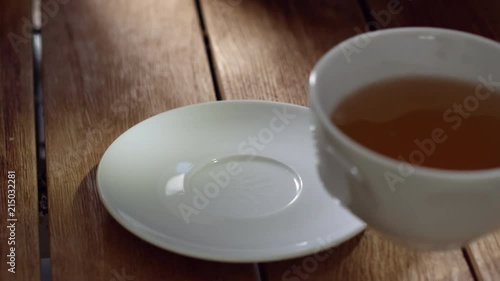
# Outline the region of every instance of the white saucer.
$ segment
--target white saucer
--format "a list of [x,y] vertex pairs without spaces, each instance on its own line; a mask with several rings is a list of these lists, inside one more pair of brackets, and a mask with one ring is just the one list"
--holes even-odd
[[[309,108],[289,104],[258,101],[221,101],[183,107],[154,116],[138,124],[121,135],[106,151],[99,165],[97,176],[99,194],[105,206],[114,218],[127,229],[139,237],[159,247],[184,255],[209,260],[231,262],[258,262],[271,261],[307,255],[339,244],[364,230],[365,224],[345,209],[323,188],[316,170],[316,158],[310,126]],[[344,184],[340,178],[338,184]]]

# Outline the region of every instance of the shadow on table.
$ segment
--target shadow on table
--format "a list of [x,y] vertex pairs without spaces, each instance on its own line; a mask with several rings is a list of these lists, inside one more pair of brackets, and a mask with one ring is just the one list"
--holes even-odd
[[265,274],[269,280],[274,280],[279,277],[282,280],[307,280],[312,277],[314,277],[310,280],[315,280],[319,273],[326,273],[331,271],[335,271],[335,267],[341,266],[343,263],[358,247],[363,238],[365,232],[364,231],[339,246],[324,250],[315,254],[304,257],[288,260],[280,261],[264,264],[263,267]]
[[[287,56],[297,52],[301,54],[301,58],[307,58],[306,62],[312,66],[328,50],[343,40],[355,35],[358,30],[364,30],[365,21],[361,10],[356,1],[328,0],[295,1],[283,0],[271,1],[263,0],[244,0],[240,7],[236,7],[233,14],[227,16],[227,22],[239,22],[250,26],[254,25],[262,31],[255,36],[271,36],[265,42],[269,42],[265,48],[272,50],[273,45],[278,44],[280,50],[275,55],[276,57]],[[286,40],[286,44],[273,42],[273,39]],[[266,19],[263,24],[254,20],[258,18]],[[230,17],[240,17],[243,19],[235,20]],[[252,29],[246,27],[242,30]]]
[[[74,214],[78,215],[83,212],[78,208],[84,208],[97,211],[88,213],[88,216],[98,216],[91,219],[80,218],[83,231],[80,235],[85,235],[88,239],[76,239],[80,244],[75,246],[85,248],[79,252],[85,254],[85,261],[81,266],[86,266],[88,270],[99,270],[103,272],[108,272],[111,279],[115,271],[119,273],[123,270],[128,275],[138,278],[134,280],[147,280],[147,278],[154,278],[154,280],[219,280],[221,276],[240,276],[242,272],[248,271],[248,274],[253,274],[253,268],[247,264],[225,264],[200,260],[182,256],[159,248],[140,239],[128,231],[115,221],[107,211],[98,197],[96,178],[96,167],[95,165],[81,182],[73,201]],[[71,243],[70,238],[67,243]]]

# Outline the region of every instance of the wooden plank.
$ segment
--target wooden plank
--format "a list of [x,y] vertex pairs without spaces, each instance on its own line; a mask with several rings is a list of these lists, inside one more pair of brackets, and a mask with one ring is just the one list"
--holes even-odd
[[500,280],[500,231],[497,232],[486,236],[487,237],[482,238],[468,246],[467,247],[467,252],[471,258],[472,263],[477,273],[476,273],[480,281],[493,281]]
[[[30,0],[14,1],[0,0],[0,44],[0,182],[0,280],[13,281],[40,280],[38,228],[38,203],[36,157],[35,125],[31,33],[31,9]],[[8,171],[15,171],[15,195],[8,186]],[[11,247],[15,248],[15,273],[9,272],[11,265],[7,264],[12,259],[6,255],[12,255]],[[15,204],[15,210],[7,208],[9,203]],[[15,224],[12,232],[6,227],[11,224]],[[6,221],[11,218],[10,213],[14,214],[15,221]],[[7,202],[13,198],[15,202]]]
[[[500,22],[498,19],[498,11],[500,11],[500,2],[495,0],[485,0],[481,1],[467,0],[451,4],[445,1],[377,0],[366,0],[370,11],[376,23],[375,27],[383,28],[405,26],[428,26],[454,29],[474,33],[495,40],[500,41]],[[500,231],[495,234],[492,234],[470,245],[467,250],[477,275],[480,280],[500,280]],[[399,2],[396,9],[390,7],[394,7]]]
[[223,0],[216,1],[202,1],[203,8],[214,58],[221,96],[225,99],[258,99],[293,102],[299,104],[307,104],[306,82],[313,66],[320,56],[336,43],[354,34],[354,27],[363,24],[362,16],[355,2],[322,0],[307,1]]
[[[355,1],[330,0],[326,1],[315,0],[311,1],[223,0],[219,1],[202,1],[202,8],[214,57],[216,74],[222,97],[226,99],[259,99],[279,101],[307,105],[307,84],[308,76],[315,62],[331,47],[342,40],[356,34],[356,30],[364,28],[365,24],[360,10]],[[321,254],[321,261],[313,255],[305,258],[265,264],[264,270],[268,280],[348,280],[427,280],[431,281],[452,280],[473,280],[471,273],[460,250],[436,254],[414,252],[400,248],[368,230],[364,235],[330,251]],[[301,269],[302,275],[293,272]]]
[[231,265],[191,259],[157,248],[132,235],[111,218],[98,198],[95,181],[96,167],[106,148],[126,129],[148,117],[179,106],[214,100],[215,96],[204,45],[194,2],[181,0],[102,1],[90,0],[86,1],[66,1],[58,7],[58,11],[43,28],[43,61],[46,125],[46,147],[52,268],[53,281],[80,280],[233,280],[244,281],[255,280],[253,266],[246,264]]

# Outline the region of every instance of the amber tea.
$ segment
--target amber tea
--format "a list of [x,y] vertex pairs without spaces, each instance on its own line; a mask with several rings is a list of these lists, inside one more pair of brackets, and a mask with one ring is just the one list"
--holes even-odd
[[493,87],[472,82],[432,77],[406,77],[381,81],[362,88],[346,98],[340,103],[331,115],[331,121],[345,134],[358,143],[376,152],[392,158],[427,167],[454,170],[470,170],[500,168],[500,94],[495,92]]

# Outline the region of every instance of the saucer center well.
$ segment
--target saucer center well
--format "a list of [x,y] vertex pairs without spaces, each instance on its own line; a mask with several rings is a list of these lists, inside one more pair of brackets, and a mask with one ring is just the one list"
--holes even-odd
[[214,159],[207,163],[193,168],[186,176],[186,191],[199,197],[204,209],[199,211],[208,215],[213,215],[240,218],[252,218],[270,215],[284,209],[293,203],[299,196],[302,189],[302,182],[300,176],[292,169],[283,163],[270,158],[252,155],[236,155]]

